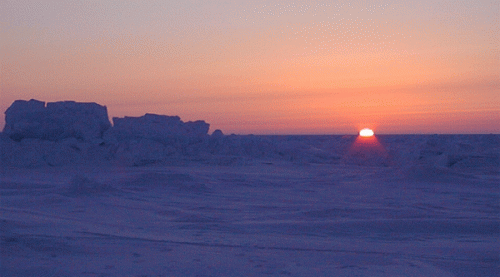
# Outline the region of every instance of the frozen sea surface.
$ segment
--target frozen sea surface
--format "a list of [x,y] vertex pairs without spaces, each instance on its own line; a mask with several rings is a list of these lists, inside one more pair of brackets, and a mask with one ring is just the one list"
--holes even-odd
[[[500,209],[497,135],[491,144],[475,137],[453,142],[413,139],[390,136],[380,140],[383,150],[370,152],[371,146],[344,145],[340,149],[322,137],[267,137],[279,144],[285,139],[299,159],[260,158],[250,157],[244,164],[227,166],[192,162],[177,166],[170,164],[139,166],[84,165],[28,168],[2,166],[0,189],[1,276],[441,276],[496,276],[500,274],[499,243]],[[307,156],[297,154],[308,140]],[[296,147],[291,141],[299,141]]]

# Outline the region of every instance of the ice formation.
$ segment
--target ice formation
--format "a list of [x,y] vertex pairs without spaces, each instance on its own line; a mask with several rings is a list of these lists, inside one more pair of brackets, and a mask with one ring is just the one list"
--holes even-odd
[[109,123],[106,107],[93,103],[79,103],[71,101],[47,103],[35,100],[26,101],[17,100],[6,111],[6,125],[0,137],[2,163],[9,166],[34,167],[47,165],[56,166],[76,164],[108,164],[134,166],[142,166],[154,164],[179,164],[196,163],[227,165],[241,165],[259,162],[270,163],[277,161],[284,161],[299,164],[340,164],[364,166],[396,167],[408,169],[413,172],[432,172],[429,168],[453,169],[459,171],[469,171],[477,168],[497,170],[500,165],[499,151],[500,139],[498,135],[469,136],[465,135],[434,135],[376,136],[364,139],[353,135],[341,136],[280,136],[224,135],[221,130],[216,130],[208,136],[209,124],[204,121],[184,122],[177,116],[149,114],[139,117],[113,118],[114,127]]
[[103,133],[112,126],[109,121],[106,107],[95,103],[78,103],[73,101],[53,102],[46,103],[32,99],[28,101],[17,100],[5,111],[5,119],[6,123],[3,132],[16,142],[26,138],[31,138],[55,141],[67,138],[75,138],[85,141],[91,141],[102,138]]
[[178,116],[171,116],[151,114],[145,114],[144,116],[138,117],[126,117],[122,118],[114,117],[113,120],[114,126],[106,135],[113,136],[119,140],[132,139],[148,139],[160,141],[168,138],[179,137],[201,137],[207,135],[210,125],[203,121],[188,122],[184,123]]

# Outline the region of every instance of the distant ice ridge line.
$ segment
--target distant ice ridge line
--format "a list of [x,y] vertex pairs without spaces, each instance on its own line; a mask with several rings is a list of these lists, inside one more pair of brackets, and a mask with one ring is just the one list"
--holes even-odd
[[122,139],[137,138],[145,138],[157,140],[161,140],[164,138],[175,136],[192,137],[206,136],[209,129],[209,125],[203,121],[188,122],[184,123],[178,116],[171,116],[151,114],[148,113],[141,117],[128,117],[120,118],[114,117],[113,120],[114,125],[108,134],[113,135]]
[[81,103],[73,101],[49,102],[47,103],[32,99],[28,101],[17,100],[6,110],[5,115],[6,123],[3,132],[13,140],[18,141],[29,138],[53,141],[58,141],[68,138],[75,138],[82,141],[91,142],[102,139],[106,135],[109,140],[118,140],[143,138],[157,140],[169,137],[194,137],[207,135],[210,125],[202,121],[188,122],[184,123],[178,116],[172,116],[149,114],[139,117],[113,118],[113,128],[109,121],[106,107],[95,103]]
[[46,103],[33,99],[29,101],[17,100],[6,110],[6,125],[0,136],[1,166],[33,167],[44,166],[61,166],[78,164],[139,166],[156,165],[187,165],[193,163],[229,166],[262,163],[290,162],[298,165],[321,164],[343,164],[355,166],[397,167],[411,170],[413,178],[425,178],[453,170],[464,174],[470,171],[480,171],[488,175],[497,174],[500,167],[500,135],[397,135],[375,136],[381,145],[377,150],[367,145],[359,145],[354,135],[340,136],[285,136],[225,135],[218,129],[208,136],[209,124],[203,121],[184,122],[177,116],[149,114],[139,117],[113,118],[114,127],[110,124],[106,107],[95,103],[81,103],[70,101]]

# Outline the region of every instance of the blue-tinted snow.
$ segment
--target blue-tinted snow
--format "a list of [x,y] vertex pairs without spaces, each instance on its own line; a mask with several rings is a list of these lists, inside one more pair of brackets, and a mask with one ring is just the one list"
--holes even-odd
[[361,141],[355,136],[220,136],[198,139],[161,141],[141,139],[98,144],[72,139],[53,141],[30,139],[14,141],[2,136],[2,170],[0,188],[1,276],[319,276],[499,276],[499,235],[500,135],[434,135],[376,136],[377,141]]

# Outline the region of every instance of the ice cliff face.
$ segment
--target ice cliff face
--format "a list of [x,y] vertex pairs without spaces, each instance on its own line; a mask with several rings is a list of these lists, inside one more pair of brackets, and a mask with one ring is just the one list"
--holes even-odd
[[17,100],[5,111],[5,119],[6,123],[3,132],[12,139],[16,141],[20,141],[27,138],[55,141],[70,138],[75,138],[82,141],[93,141],[101,138],[105,131],[109,129],[111,125],[109,121],[106,107],[93,103],[79,103],[72,101],[68,101],[48,103],[32,99],[28,101],[21,100]]
[[167,138],[178,137],[202,137],[207,135],[210,125],[203,121],[188,122],[184,123],[178,116],[171,116],[151,114],[145,114],[144,116],[138,117],[128,117],[120,118],[114,117],[113,120],[114,126],[106,135],[118,140],[135,139],[149,139],[157,141],[162,141]]
[[209,125],[203,121],[188,122],[184,123],[178,116],[171,116],[151,114],[145,114],[144,116],[136,117],[113,118],[114,126],[105,133],[104,139],[108,147],[108,154],[113,161],[121,164],[138,166],[159,163],[165,163],[167,160],[174,163],[182,159],[182,157],[195,157],[199,156],[199,150],[204,141],[208,138]]
[[139,117],[113,118],[114,126],[110,124],[106,107],[95,103],[81,103],[70,101],[47,103],[33,99],[28,101],[16,100],[5,112],[6,124],[0,138],[2,164],[18,166],[40,166],[47,165],[56,166],[87,163],[94,164],[98,162],[115,163],[127,165],[144,165],[152,163],[163,162],[167,159],[176,160],[181,156],[197,156],[202,143],[208,137],[209,124],[203,121],[184,122],[177,116],[172,116],[149,114]]

